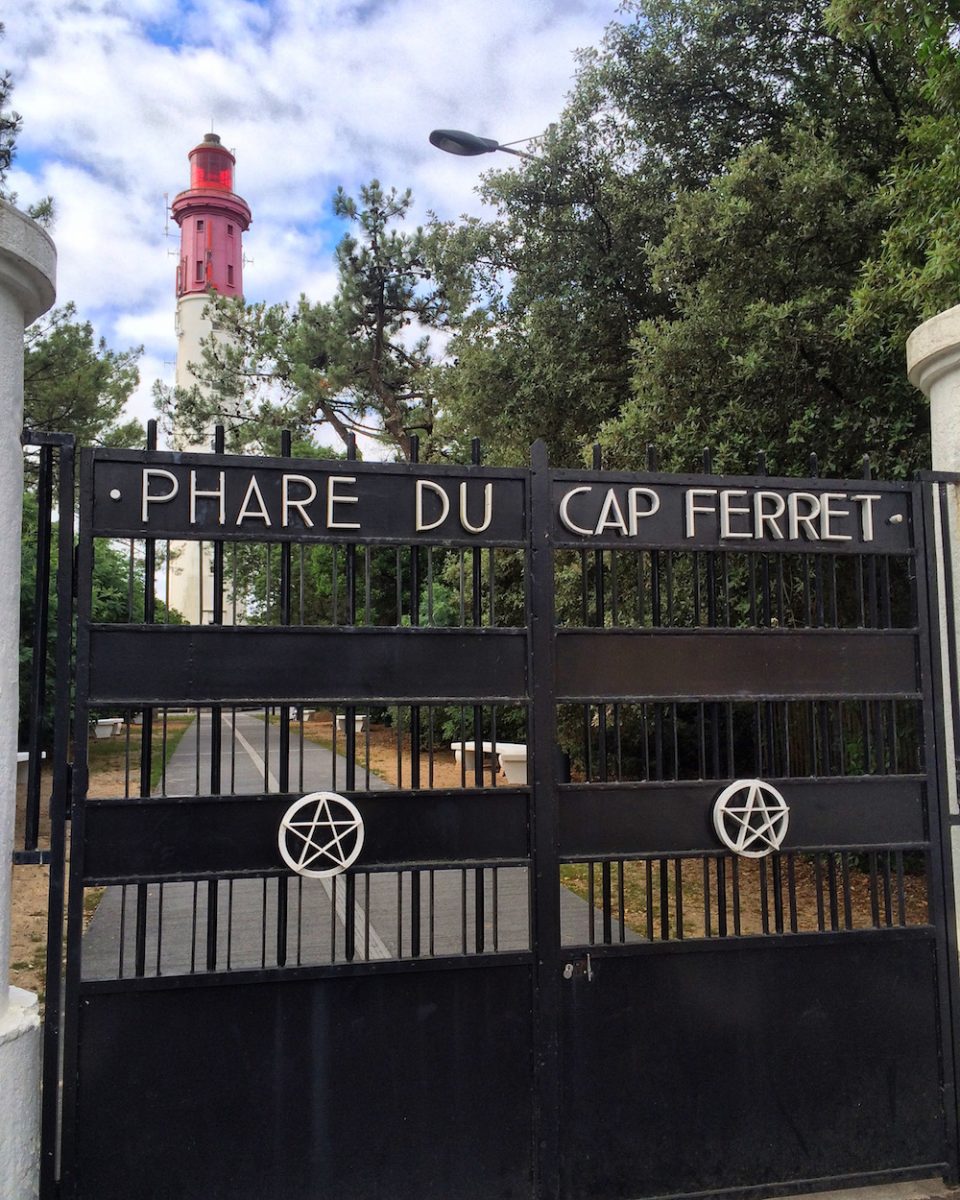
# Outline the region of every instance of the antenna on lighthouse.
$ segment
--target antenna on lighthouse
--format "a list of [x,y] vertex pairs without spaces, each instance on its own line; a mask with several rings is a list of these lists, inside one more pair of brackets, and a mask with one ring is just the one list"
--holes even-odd
[[[163,235],[165,240],[169,240],[172,236],[169,227],[170,212],[169,195],[168,191],[163,193],[164,207],[164,230]],[[177,257],[177,251],[168,248],[166,254],[170,257]]]

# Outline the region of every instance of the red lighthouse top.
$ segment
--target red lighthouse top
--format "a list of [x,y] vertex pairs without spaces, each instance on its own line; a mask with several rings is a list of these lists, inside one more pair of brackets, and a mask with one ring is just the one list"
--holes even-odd
[[217,134],[208,132],[200,144],[190,150],[190,188],[176,196],[171,207],[172,214],[181,230],[180,258],[177,270],[177,296],[205,292],[211,288],[224,296],[242,296],[242,234],[249,226],[251,219],[250,209],[244,200],[233,192],[234,155],[222,145]]

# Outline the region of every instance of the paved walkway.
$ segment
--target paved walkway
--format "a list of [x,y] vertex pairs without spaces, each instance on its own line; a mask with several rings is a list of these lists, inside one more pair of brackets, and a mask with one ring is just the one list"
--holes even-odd
[[[209,886],[206,881],[144,885],[146,927],[144,973],[169,975],[207,969],[208,954],[219,970],[344,961],[349,902],[344,878],[315,879],[296,876],[287,883],[274,878],[236,879]],[[412,955],[414,886],[420,886],[420,954],[442,955],[477,952],[476,880],[473,868],[421,871],[416,885],[411,872],[373,872],[356,876],[353,925],[357,958],[374,960]],[[280,728],[254,712],[239,712],[222,717],[221,790],[235,794],[279,793]],[[138,887],[108,887],[84,937],[83,971],[85,979],[126,977],[135,973]],[[525,866],[484,869],[482,927],[484,950],[525,950],[529,948],[529,878]],[[207,794],[212,773],[211,717],[207,711],[187,729],[155,791],[170,796]],[[300,735],[297,724],[291,725],[289,791],[344,790],[347,779],[347,758]],[[565,888],[560,890],[563,941],[584,944],[590,910],[587,903]],[[355,786],[362,790],[389,790],[389,784],[358,767]],[[286,904],[286,922],[279,920],[280,905]]]
[[[791,1200],[956,1200],[960,1195],[960,1190],[947,1188],[941,1179],[932,1178],[906,1183],[885,1184],[874,1186],[804,1194],[799,1196],[794,1196]],[[764,1200],[773,1200],[772,1196]]]

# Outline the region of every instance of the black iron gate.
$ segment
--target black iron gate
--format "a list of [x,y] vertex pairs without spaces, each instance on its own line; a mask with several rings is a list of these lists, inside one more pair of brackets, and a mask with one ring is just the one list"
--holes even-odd
[[[942,834],[931,602],[921,485],[553,471],[537,446],[531,471],[108,451],[87,452],[82,463],[76,729],[104,735],[75,741],[59,1176],[65,1198],[308,1197],[581,1200],[782,1191],[929,1174],[955,1177],[957,1158],[948,917],[953,905]],[[97,622],[92,600],[122,540],[128,555],[127,614]],[[201,580],[195,614],[170,612],[178,574]]]

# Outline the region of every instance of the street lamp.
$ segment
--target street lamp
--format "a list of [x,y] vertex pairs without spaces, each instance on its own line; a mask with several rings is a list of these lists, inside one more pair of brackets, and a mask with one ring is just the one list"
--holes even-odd
[[[431,132],[429,136],[430,143],[443,151],[460,156],[476,156],[481,154],[502,151],[529,160],[536,160],[537,156],[514,148],[508,144],[502,144],[495,140],[459,130],[439,129]],[[532,139],[526,138],[518,141],[528,141]]]

